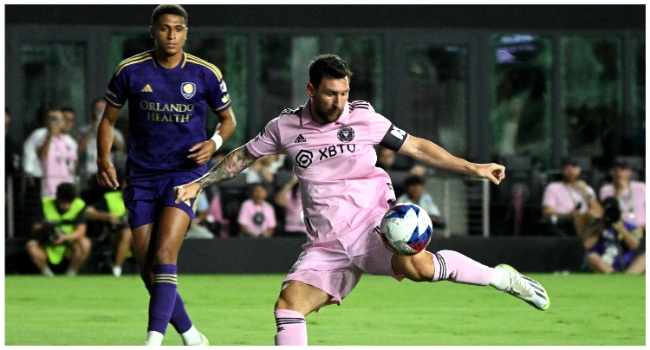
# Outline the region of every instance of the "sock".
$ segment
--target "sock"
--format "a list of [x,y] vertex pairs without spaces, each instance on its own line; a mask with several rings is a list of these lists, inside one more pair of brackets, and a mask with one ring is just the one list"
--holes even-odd
[[179,334],[185,333],[191,329],[193,325],[185,309],[183,300],[177,290],[174,308],[170,320],[170,322]]
[[202,339],[200,334],[197,329],[193,326],[191,326],[190,329],[185,332],[181,333],[181,335],[184,345],[188,346],[197,345],[201,343]]
[[503,269],[499,268],[493,268],[493,275],[490,282],[490,285],[497,289],[502,291],[509,287],[511,283],[510,282],[510,274]]
[[164,335],[173,311],[177,293],[177,270],[176,265],[170,264],[154,266],[153,273],[153,282],[150,292],[150,294],[148,332],[154,331]]
[[67,276],[70,277],[76,277],[77,275],[77,271],[71,270],[73,269],[68,269],[66,273]]
[[164,335],[158,332],[154,331],[149,331],[147,334],[147,338],[144,345],[151,346],[158,346],[162,345],[162,342]]
[[493,276],[492,268],[486,266],[464,255],[454,251],[448,250],[442,250],[433,254],[434,274],[432,282],[443,280],[450,280],[457,283],[488,286]]
[[290,310],[275,310],[275,316],[277,327],[277,333],[275,337],[275,344],[279,346],[288,345],[307,346],[307,335],[306,322],[304,316],[298,312]]
[[116,277],[120,277],[122,272],[122,271],[121,267],[115,266],[112,269],[113,275]]
[[55,275],[48,265],[42,272],[43,275],[50,277],[54,277]]

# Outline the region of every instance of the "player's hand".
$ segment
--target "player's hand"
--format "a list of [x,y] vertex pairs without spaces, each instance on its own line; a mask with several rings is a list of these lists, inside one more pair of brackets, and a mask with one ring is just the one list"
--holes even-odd
[[174,187],[175,201],[176,204],[180,204],[186,200],[196,197],[200,189],[200,185],[197,183],[190,183]]
[[503,165],[492,163],[488,164],[477,164],[478,168],[478,173],[480,177],[489,179],[493,183],[497,185],[505,178],[505,168]]
[[203,142],[196,144],[191,148],[189,149],[190,155],[187,156],[187,158],[192,160],[198,164],[203,164],[208,162],[212,156],[216,151],[216,142],[212,140],[208,140]]
[[110,188],[115,189],[119,188],[119,183],[117,179],[116,171],[114,165],[109,161],[102,161],[98,159],[97,162],[98,170],[96,176],[99,185]]

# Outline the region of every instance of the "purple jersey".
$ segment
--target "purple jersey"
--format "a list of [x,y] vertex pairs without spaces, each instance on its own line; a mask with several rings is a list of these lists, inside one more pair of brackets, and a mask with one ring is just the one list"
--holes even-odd
[[232,104],[218,67],[185,52],[181,61],[175,68],[167,69],[156,62],[153,51],[149,51],[134,56],[121,62],[116,69],[104,97],[108,104],[119,109],[129,102],[129,127],[127,171],[127,178],[131,181],[147,181],[169,176],[169,173],[188,172],[201,176],[208,170],[206,164],[199,165],[187,159],[189,148],[207,139],[205,128],[207,106],[217,113],[226,109]]
[[278,117],[269,122],[261,133],[245,146],[255,156],[284,153],[293,160],[294,170],[299,180],[306,224],[309,239],[314,242],[331,241],[359,228],[369,221],[384,214],[395,197],[389,175],[383,170],[375,166],[377,157],[374,146],[381,144],[397,151],[406,140],[408,136],[405,132],[393,126],[387,118],[375,112],[369,103],[362,101],[348,102],[343,113],[337,121],[326,125],[320,125],[314,121],[310,113],[310,102],[296,110],[286,110]]

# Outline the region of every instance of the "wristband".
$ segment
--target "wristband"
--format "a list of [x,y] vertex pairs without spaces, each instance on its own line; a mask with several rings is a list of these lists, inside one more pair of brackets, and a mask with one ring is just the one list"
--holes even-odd
[[216,146],[216,150],[218,150],[221,146],[223,144],[223,140],[221,136],[217,133],[219,132],[215,132],[211,139],[212,140],[215,142]]

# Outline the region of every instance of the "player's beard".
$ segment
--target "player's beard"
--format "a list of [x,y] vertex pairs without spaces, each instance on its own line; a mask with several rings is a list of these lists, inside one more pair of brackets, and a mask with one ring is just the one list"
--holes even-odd
[[338,108],[335,106],[330,109],[326,109],[318,107],[317,107],[315,111],[319,118],[326,124],[328,124],[336,121],[342,115],[343,111],[343,110]]

